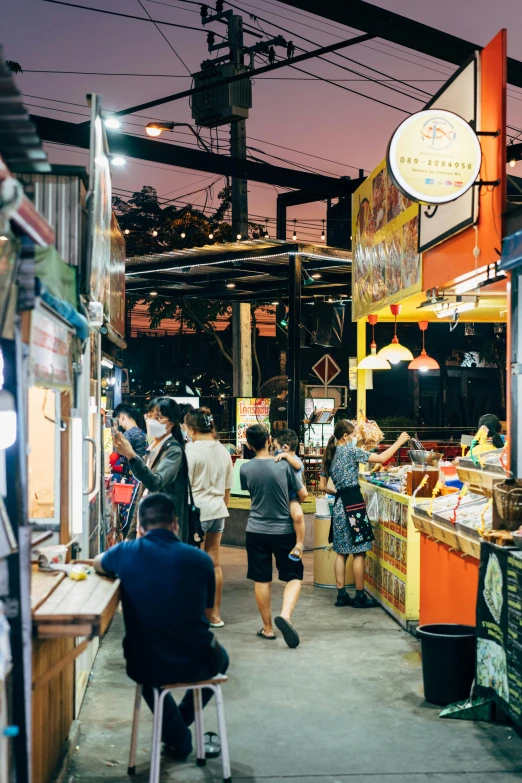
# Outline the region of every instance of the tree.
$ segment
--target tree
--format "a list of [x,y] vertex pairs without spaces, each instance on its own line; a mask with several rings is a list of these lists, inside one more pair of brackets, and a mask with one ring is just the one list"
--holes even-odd
[[[179,209],[171,205],[161,206],[156,189],[150,186],[145,186],[126,201],[117,196],[112,199],[122,231],[126,231],[127,256],[140,256],[209,244],[233,241],[232,227],[224,218],[231,205],[231,189],[228,183],[218,194],[221,204],[212,216],[207,216],[201,211],[189,205]],[[145,296],[138,300],[147,304],[152,329],[158,328],[165,319],[177,319],[198,333],[202,332],[210,336],[216,343],[220,352],[229,364],[233,365],[229,329],[218,332],[214,325],[218,317],[231,317],[231,309],[227,301],[207,300],[183,297],[155,297]],[[255,313],[259,305],[252,302],[251,309],[253,355],[257,373],[257,386],[259,390],[262,382],[260,365],[257,350],[257,325]],[[259,224],[249,222],[249,231],[253,239],[262,238],[265,229]],[[208,239],[211,233],[214,240]]]

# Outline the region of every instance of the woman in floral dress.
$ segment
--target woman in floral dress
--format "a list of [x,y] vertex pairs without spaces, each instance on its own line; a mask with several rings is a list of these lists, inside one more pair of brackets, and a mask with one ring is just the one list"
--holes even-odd
[[[364,590],[364,563],[365,553],[371,549],[374,537],[359,484],[359,463],[383,463],[389,460],[411,437],[404,431],[397,441],[382,453],[374,454],[357,447],[351,440],[355,427],[349,420],[339,420],[336,425],[333,436],[329,439],[323,459],[320,487],[321,491],[326,491],[329,477],[337,489],[332,518],[333,538],[333,548],[337,555],[335,563],[335,573],[338,592],[335,606],[352,606],[356,608],[371,608],[379,605]],[[356,592],[355,599],[349,596],[345,588],[346,560],[351,553],[355,556],[353,566]]]

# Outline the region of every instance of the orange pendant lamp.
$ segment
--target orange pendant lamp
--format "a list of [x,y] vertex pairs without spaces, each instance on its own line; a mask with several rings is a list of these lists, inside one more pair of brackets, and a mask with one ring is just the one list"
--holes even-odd
[[377,347],[375,342],[374,331],[375,325],[378,321],[378,317],[375,313],[368,316],[368,321],[372,327],[372,342],[370,347],[371,349],[370,354],[361,360],[357,367],[357,370],[386,370],[391,369],[391,365],[387,360],[382,358],[377,355]]
[[390,310],[394,316],[395,324],[394,336],[390,344],[381,349],[376,356],[387,360],[392,364],[397,364],[401,361],[413,361],[413,355],[409,349],[399,343],[397,335],[397,317],[400,313],[401,307],[398,303],[390,306]]
[[410,362],[408,369],[413,370],[418,370],[422,372],[426,372],[432,370],[440,369],[439,363],[428,355],[425,349],[425,333],[428,327],[428,321],[423,321],[418,324],[420,329],[422,332],[422,350],[420,355]]

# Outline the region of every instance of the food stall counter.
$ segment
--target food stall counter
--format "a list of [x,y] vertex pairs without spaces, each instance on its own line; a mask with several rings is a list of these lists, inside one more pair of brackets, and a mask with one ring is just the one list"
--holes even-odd
[[366,590],[405,628],[413,627],[419,620],[419,553],[420,537],[413,524],[412,515],[413,498],[405,494],[370,482],[363,479],[360,483],[374,531],[375,539],[373,547],[366,559]]

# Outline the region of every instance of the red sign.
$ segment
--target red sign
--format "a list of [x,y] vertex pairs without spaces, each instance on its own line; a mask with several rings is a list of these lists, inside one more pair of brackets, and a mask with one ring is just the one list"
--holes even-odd
[[324,385],[328,385],[342,370],[331,356],[327,354],[318,361],[312,368],[315,373]]

